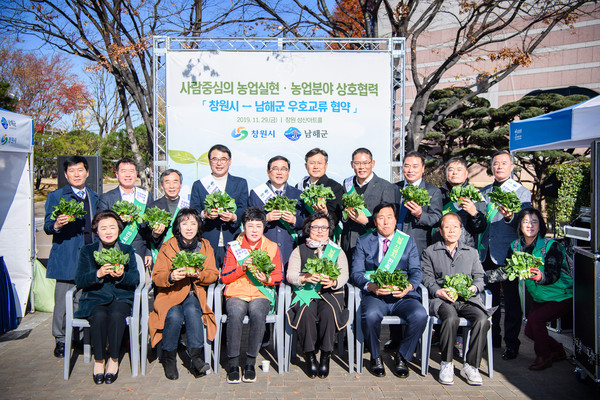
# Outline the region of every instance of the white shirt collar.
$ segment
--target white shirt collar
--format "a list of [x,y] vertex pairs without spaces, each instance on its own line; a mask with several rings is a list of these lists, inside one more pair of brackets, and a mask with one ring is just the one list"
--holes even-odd
[[133,203],[135,199],[136,188],[134,187],[132,191],[129,193],[125,193],[121,187],[122,186],[119,186],[120,196],[121,194],[121,199],[127,201],[131,203]]
[[79,189],[71,185],[72,190],[75,194],[75,195],[79,196],[78,192],[79,193],[82,190],[83,190],[84,194],[83,199],[85,199],[87,193],[85,187],[82,189]]
[[408,181],[406,180],[403,182],[405,183],[404,187],[405,187],[410,184],[415,186],[418,187],[419,187],[422,181],[422,178],[421,178],[413,183],[408,183]]
[[363,187],[364,186],[370,182],[374,176],[374,175],[373,171],[368,178],[361,184],[358,183],[358,179],[355,174],[356,179],[356,183],[357,183],[359,187]]

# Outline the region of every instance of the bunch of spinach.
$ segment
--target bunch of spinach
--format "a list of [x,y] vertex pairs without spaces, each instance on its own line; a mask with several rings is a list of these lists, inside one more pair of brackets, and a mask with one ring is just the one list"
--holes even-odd
[[420,206],[430,205],[431,197],[428,193],[426,189],[421,189],[414,185],[410,184],[403,189],[400,189],[400,192],[403,198],[403,202],[412,201],[416,203]]
[[142,218],[141,211],[140,207],[134,204],[124,200],[122,200],[114,203],[111,209],[119,215],[123,222],[133,222],[142,223]]
[[466,300],[475,294],[469,288],[473,283],[473,279],[465,273],[457,273],[455,274],[446,275],[444,278],[443,288],[447,288],[451,297],[456,301],[459,295]]
[[450,200],[454,202],[459,204],[465,199],[469,199],[474,202],[479,202],[483,201],[483,197],[478,189],[470,184],[466,186],[454,186],[450,192],[449,195]]
[[341,273],[337,263],[329,259],[325,258],[309,258],[304,267],[303,272],[314,274],[320,274],[321,278],[328,277],[333,280],[337,279]]
[[284,211],[288,211],[295,214],[296,210],[296,207],[298,200],[294,199],[290,199],[284,196],[280,195],[275,195],[277,196],[272,197],[266,202],[264,206],[264,210],[268,212],[275,210]]
[[518,213],[521,209],[522,205],[520,200],[515,192],[507,192],[496,186],[493,191],[488,194],[490,201],[500,206],[504,206],[508,210],[514,213]]
[[189,274],[194,274],[198,268],[198,270],[203,270],[204,268],[203,264],[207,257],[203,254],[198,252],[193,252],[181,251],[172,259],[172,270],[178,269],[182,269],[181,273],[182,272]]
[[117,248],[113,247],[114,248],[104,248],[100,251],[94,251],[93,255],[95,260],[98,265],[102,266],[106,264],[109,264],[113,266],[112,270],[122,270],[124,265],[129,262],[129,254],[125,254]]
[[326,200],[332,200],[336,198],[333,192],[330,187],[327,187],[321,184],[311,184],[308,188],[304,190],[300,196],[307,204],[312,206],[313,204],[322,205],[326,204]]
[[275,264],[273,264],[271,259],[266,251],[257,249],[250,252],[250,256],[252,259],[252,264],[248,267],[254,276],[258,272],[262,272],[268,277],[275,268]]
[[235,212],[237,207],[234,199],[226,193],[219,191],[213,193],[206,196],[204,203],[205,210],[209,215],[214,209],[220,214],[224,212]]
[[171,213],[158,207],[154,207],[145,211],[145,212],[142,216],[143,221],[146,221],[151,228],[154,229],[159,225],[162,224],[167,228],[171,222],[172,218]]
[[507,259],[507,263],[505,270],[510,281],[517,279],[527,279],[535,275],[530,272],[530,268],[538,268],[544,264],[542,258],[533,255],[526,252],[518,251],[514,251],[511,258]]
[[410,282],[408,281],[406,273],[404,271],[397,269],[391,273],[387,271],[381,269],[371,274],[369,279],[374,283],[381,288],[385,289],[389,289],[393,291],[403,291],[409,286]]
[[55,220],[61,215],[67,215],[69,222],[73,222],[76,218],[80,218],[84,217],[87,213],[84,209],[84,203],[76,200],[72,199],[68,201],[64,198],[60,198],[59,204],[55,206],[51,215],[51,219]]
[[359,212],[362,212],[362,209],[367,208],[364,200],[364,196],[355,192],[347,193],[343,194],[342,199],[343,204],[344,208],[343,213],[343,217],[346,221],[348,218],[348,211],[355,209]]

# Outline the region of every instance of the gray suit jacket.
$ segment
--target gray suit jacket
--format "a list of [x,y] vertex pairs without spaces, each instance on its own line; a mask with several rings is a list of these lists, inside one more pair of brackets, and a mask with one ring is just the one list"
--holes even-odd
[[[364,194],[364,200],[368,209],[372,214],[375,207],[381,203],[385,202],[392,203],[396,203],[396,187],[388,181],[375,175],[368,184]],[[345,253],[351,257],[358,238],[367,232],[367,229],[374,228],[373,217],[368,217],[369,221],[366,226],[357,223],[350,219],[343,221],[343,229],[341,237],[341,246]]]
[[[504,264],[511,242],[518,238],[516,234],[518,215],[514,215],[511,221],[506,222],[501,213],[497,212],[491,221],[486,232],[482,233],[480,256],[481,263],[485,261],[489,248],[491,260],[500,267]],[[531,204],[531,192],[522,185],[515,191],[522,204],[522,209],[530,208]],[[489,198],[488,194],[493,191],[494,185],[492,184],[485,187],[481,190],[485,200],[489,203]]]

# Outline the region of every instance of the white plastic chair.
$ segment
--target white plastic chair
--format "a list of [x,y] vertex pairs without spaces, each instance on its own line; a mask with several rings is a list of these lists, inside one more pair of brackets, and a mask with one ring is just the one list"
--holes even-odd
[[[287,285],[281,283],[277,290],[276,308],[275,313],[267,315],[266,324],[274,324],[275,331],[274,340],[274,345],[277,355],[278,373],[283,375],[285,362],[284,349],[284,334],[285,292]],[[217,328],[214,343],[214,357],[213,359],[214,365],[213,369],[215,373],[219,373],[219,366],[221,346],[222,325],[227,322],[227,315],[223,311],[223,292],[225,285],[220,282],[215,289],[214,298],[214,311]],[[243,318],[243,324],[247,324],[249,321],[248,315]]]
[[[145,284],[145,271],[144,264],[140,256],[136,254],[136,260],[140,281],[134,292],[134,302],[132,308],[132,314],[126,318],[126,322],[129,328],[130,344],[130,359],[132,374],[132,378],[138,375],[140,351],[139,353],[139,346],[140,302],[141,292]],[[65,294],[66,307],[65,340],[64,375],[64,380],[68,380],[70,375],[71,345],[73,328],[84,328],[86,331],[90,326],[87,319],[78,319],[73,317],[74,313],[73,306],[73,297],[77,287],[73,287]],[[89,334],[84,333],[84,362],[89,363],[91,359],[91,346],[89,342]]]
[[[425,374],[428,372],[429,364],[429,360],[431,349],[432,334],[434,325],[438,325],[442,323],[441,319],[434,316],[430,316],[427,330],[427,338]],[[487,333],[488,372],[488,376],[493,379],[493,357],[492,334],[491,323],[492,325],[492,319],[491,316],[487,319],[490,321],[490,328]],[[467,331],[466,339],[463,340],[464,347],[463,356],[464,358],[468,351],[470,336],[470,330],[471,324],[466,318],[460,318],[459,327],[465,327]],[[486,310],[492,308],[492,294],[490,290],[486,290],[480,294]]]
[[[152,282],[148,282],[142,291],[141,296],[141,357],[140,355],[141,367],[140,372],[143,377],[146,374],[149,332],[148,320],[149,318],[149,306],[148,295],[149,291],[152,286]],[[205,362],[210,365],[211,361],[211,345],[207,338],[207,329],[205,325],[203,325],[204,357]],[[215,284],[213,283],[208,286],[207,291],[207,303],[209,307],[213,308]],[[209,374],[210,370],[206,372]]]
[[[349,311],[349,319],[345,329],[338,333],[338,353],[341,358],[344,354],[344,343],[342,334],[345,330],[348,344],[348,372],[352,374],[354,367],[354,347],[355,343],[353,327],[352,327],[354,320],[354,298],[355,287],[347,283],[346,287],[348,291],[347,295],[348,301],[347,308]],[[291,360],[296,354],[296,347],[297,337],[296,330],[291,327],[285,317],[285,371],[289,372]],[[285,309],[288,310],[291,306],[291,286],[286,286],[285,301]]]
[[[356,370],[361,375],[363,367],[364,339],[361,324],[361,290],[356,287],[355,294],[355,314],[356,350]],[[428,329],[425,329],[421,337],[419,346],[417,348],[417,357],[420,357],[421,361],[421,375],[425,376],[426,374],[427,359],[425,356],[428,343],[426,334]],[[382,325],[402,325],[407,324],[405,320],[397,316],[389,316],[383,316]],[[421,284],[417,289],[421,294],[422,304],[428,315],[428,303],[427,292],[424,286]]]

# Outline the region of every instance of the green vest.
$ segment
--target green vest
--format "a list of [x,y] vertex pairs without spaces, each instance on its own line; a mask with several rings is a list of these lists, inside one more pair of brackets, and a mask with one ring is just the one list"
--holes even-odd
[[[548,285],[543,285],[537,284],[533,279],[525,279],[525,286],[535,302],[540,303],[551,301],[559,302],[573,297],[573,280],[570,275],[566,259],[566,254],[564,248],[559,244],[563,254],[563,261],[559,278],[555,283]],[[540,257],[545,261],[545,256],[555,240],[542,238],[538,237],[532,255]],[[520,240],[516,240],[513,244],[513,249],[521,251],[521,245]],[[544,271],[544,266],[540,266],[539,270]]]

